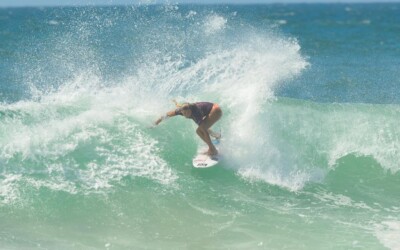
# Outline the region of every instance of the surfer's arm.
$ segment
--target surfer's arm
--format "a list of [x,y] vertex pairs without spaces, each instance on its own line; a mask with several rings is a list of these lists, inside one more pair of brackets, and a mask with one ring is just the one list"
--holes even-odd
[[178,115],[176,111],[177,110],[173,110],[166,113],[166,114],[162,116],[158,119],[155,121],[155,125],[157,125],[163,121],[164,120],[169,119],[167,118],[172,117]]

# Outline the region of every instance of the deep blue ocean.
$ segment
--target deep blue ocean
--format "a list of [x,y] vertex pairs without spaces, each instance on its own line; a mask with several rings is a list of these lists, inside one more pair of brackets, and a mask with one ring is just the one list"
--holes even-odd
[[[400,248],[400,4],[396,3],[368,4],[165,5],[17,8],[0,8],[0,249],[394,249]],[[153,129],[151,123],[174,107],[172,100],[180,102],[210,101],[220,104],[224,115],[214,128],[222,133],[220,152],[223,157],[217,167],[195,170],[190,162],[204,143],[196,136],[196,124],[181,117],[170,118]]]

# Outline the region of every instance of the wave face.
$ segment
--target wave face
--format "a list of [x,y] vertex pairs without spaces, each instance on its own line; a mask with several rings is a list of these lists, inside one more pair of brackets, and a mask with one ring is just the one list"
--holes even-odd
[[[364,52],[357,49],[357,41],[346,37],[357,26],[363,36],[380,26],[369,14],[371,9],[363,5],[312,5],[312,9],[332,18],[337,22],[326,23],[303,5],[232,6],[140,5],[131,7],[84,7],[0,9],[0,23],[4,40],[0,48],[1,67],[4,72],[0,78],[0,220],[0,243],[8,249],[56,248],[60,249],[125,248],[191,248],[212,247],[249,249],[258,247],[272,249],[290,248],[303,249],[322,248],[334,236],[338,241],[329,245],[335,248],[395,249],[399,247],[399,184],[400,131],[396,123],[400,112],[394,87],[393,55],[386,55],[386,47],[374,52],[385,62],[389,73],[384,78],[372,72],[358,81],[352,76],[362,74],[360,63]],[[156,118],[174,107],[172,99],[182,102],[210,101],[220,103],[224,116],[214,127],[223,134],[221,149],[223,159],[217,168],[199,170],[191,168],[191,160],[202,143],[196,135],[194,123],[181,117],[167,120],[155,128],[149,128]],[[325,44],[318,40],[331,33],[340,34],[346,45],[354,47],[354,52],[344,55],[340,46]],[[374,5],[388,26],[395,17],[396,4]],[[376,43],[363,39],[364,46],[371,49]],[[306,25],[314,25],[315,31],[307,34]],[[352,67],[350,71],[340,61],[346,59]],[[368,61],[363,67],[375,67],[377,62]],[[389,42],[393,35],[389,28],[385,34]],[[326,72],[327,65],[332,66],[330,73]]]

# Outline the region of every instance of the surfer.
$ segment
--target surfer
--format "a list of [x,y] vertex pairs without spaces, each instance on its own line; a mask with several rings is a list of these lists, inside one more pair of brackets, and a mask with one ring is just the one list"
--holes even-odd
[[201,139],[207,144],[209,148],[207,154],[211,156],[219,154],[217,150],[211,141],[210,135],[217,138],[221,136],[213,132],[210,128],[220,119],[222,115],[222,111],[218,104],[214,103],[206,102],[202,102],[179,104],[175,101],[174,101],[177,108],[168,112],[163,116],[158,119],[155,123],[156,126],[162,121],[170,117],[173,117],[177,115],[181,115],[189,119],[192,119],[198,126],[196,132]]

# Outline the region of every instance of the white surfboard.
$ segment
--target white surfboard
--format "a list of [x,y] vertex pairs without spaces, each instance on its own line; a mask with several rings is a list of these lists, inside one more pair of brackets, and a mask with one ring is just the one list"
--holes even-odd
[[[192,162],[194,167],[197,168],[208,168],[218,164],[219,161],[221,157],[220,154],[212,156],[207,155],[205,152],[207,151],[208,147],[201,147],[196,156],[194,157]],[[219,140],[213,140],[213,143],[214,145],[219,144]],[[216,147],[217,149],[218,151],[218,147]]]

